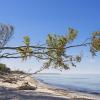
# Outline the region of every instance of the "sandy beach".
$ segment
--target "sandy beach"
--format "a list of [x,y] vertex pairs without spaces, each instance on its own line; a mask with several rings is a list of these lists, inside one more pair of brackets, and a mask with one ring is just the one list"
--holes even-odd
[[[0,100],[100,100],[100,96],[99,95],[95,95],[91,94],[83,93],[75,91],[69,91],[69,90],[67,91],[63,89],[59,89],[51,86],[47,84],[45,84],[41,82],[30,76],[24,75],[14,74],[12,75],[6,75],[5,77],[7,78],[8,77],[12,78],[10,77],[16,78],[17,82],[10,83],[8,82],[4,82],[4,75],[3,78],[1,75],[0,80]],[[18,87],[20,87],[24,82],[28,82],[29,85],[35,87],[37,88],[34,90],[19,90]]]

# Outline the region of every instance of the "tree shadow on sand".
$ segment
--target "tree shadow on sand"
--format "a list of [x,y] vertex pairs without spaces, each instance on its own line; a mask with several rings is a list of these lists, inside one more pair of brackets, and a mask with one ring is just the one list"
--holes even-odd
[[57,97],[52,96],[54,95],[46,94],[44,96],[44,94],[40,92],[41,93],[37,92],[33,91],[34,90],[25,91],[21,90],[17,90],[9,88],[1,87],[0,90],[0,100],[68,100],[68,99]]
[[90,99],[85,99],[81,98],[77,99],[79,98],[69,99],[59,97],[55,97],[55,96],[51,94],[45,93],[45,96],[44,93],[40,92],[37,92],[33,90],[27,90],[25,91],[21,90],[17,90],[10,88],[0,87],[0,100],[88,100]]

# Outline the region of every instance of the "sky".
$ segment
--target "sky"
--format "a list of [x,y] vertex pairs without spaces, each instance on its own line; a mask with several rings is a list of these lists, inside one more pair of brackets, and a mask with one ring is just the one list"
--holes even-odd
[[[76,41],[75,39],[75,43],[78,44],[82,42],[87,38],[94,32],[100,30],[100,0],[0,0],[0,23],[9,24],[13,25],[15,29],[14,34],[9,42],[8,42],[6,46],[18,46],[23,45],[23,37],[27,35],[29,35],[31,39],[31,44],[33,45],[38,43],[41,44],[45,43],[46,38],[48,33],[52,32],[53,33],[59,34],[61,35],[66,33],[69,27],[71,27],[77,29],[79,33],[77,39]],[[100,52],[96,57],[92,58],[90,53],[89,52],[89,47],[88,49],[82,48],[75,48],[74,50],[70,48],[69,52],[73,54],[73,53],[77,54],[81,52],[84,54],[83,59],[81,63],[77,64],[77,67],[75,68],[72,67],[71,69],[67,71],[63,71],[62,73],[96,73],[100,74]],[[14,70],[16,69],[23,70],[27,72],[34,72],[39,69],[42,65],[42,62],[38,62],[34,59],[30,59],[24,62],[20,59],[17,60],[13,59],[1,59],[0,62],[7,64],[7,66]],[[42,72],[56,72],[60,73],[59,72],[58,70],[50,69],[49,70],[45,70]]]

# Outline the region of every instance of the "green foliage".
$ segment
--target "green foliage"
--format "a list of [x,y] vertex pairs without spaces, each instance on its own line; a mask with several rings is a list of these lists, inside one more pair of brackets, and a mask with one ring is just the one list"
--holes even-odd
[[31,45],[30,44],[30,37],[29,36],[25,36],[24,39],[24,44],[27,46]]
[[6,67],[6,65],[1,63],[0,64],[0,72],[10,72],[10,68]]
[[[64,35],[58,35],[52,34],[48,34],[46,41],[46,46],[44,47],[38,46],[34,48],[34,52],[33,54],[33,50],[30,45],[30,40],[29,36],[25,36],[24,39],[24,45],[26,45],[18,48],[17,47],[17,52],[20,54],[23,59],[24,60],[25,60],[29,57],[33,56],[40,60],[45,60],[45,62],[43,66],[40,70],[47,69],[51,67],[57,69],[61,70],[62,71],[63,69],[66,70],[70,69],[70,66],[72,66],[76,67],[76,63],[81,61],[81,58],[83,58],[79,55],[76,56],[68,54],[67,51],[67,46],[76,39],[78,32],[77,30],[70,28],[69,29],[68,34]],[[92,55],[95,55],[95,52],[100,51],[100,32],[94,32],[92,38],[91,43],[87,43],[87,44],[91,44],[90,47],[91,45],[90,53],[91,51]],[[84,43],[80,45],[76,45],[76,47],[79,46],[87,46]]]
[[48,68],[51,66],[54,68],[60,69],[60,70],[64,69],[66,70],[70,68],[69,66],[70,62],[72,66],[75,66],[74,62],[72,61],[75,60],[78,62],[80,62],[81,58],[81,57],[79,58],[78,56],[75,58],[66,54],[66,45],[67,45],[75,39],[77,35],[77,31],[71,28],[69,28],[69,32],[68,35],[63,36],[48,34],[47,40],[46,40],[48,51],[48,55],[47,53],[48,57],[47,55],[48,59],[48,61],[44,63],[44,65],[47,69]]
[[27,57],[31,57],[33,53],[33,51],[31,47],[29,47],[30,43],[30,39],[29,36],[25,36],[24,39],[24,41],[25,47],[23,47],[17,48],[17,52],[20,54],[24,61],[25,59],[26,61]]
[[99,32],[94,32],[92,35],[91,44],[90,51],[92,55],[92,56],[96,56],[96,52],[99,52],[100,50],[100,32],[98,31]]
[[[89,44],[90,48],[90,52],[91,52],[93,56],[96,55],[96,52],[100,51],[100,31],[96,32],[95,31],[92,35],[92,39],[89,40],[91,40],[90,43],[85,43],[79,45],[73,46],[69,46],[70,43],[74,41],[74,39],[76,39],[78,31],[74,29],[70,28],[69,29],[68,34],[64,35],[62,35],[48,34],[48,36],[46,40],[46,45],[43,47],[39,45],[37,46],[30,46],[30,37],[28,36],[26,36],[23,38],[24,46],[14,47],[15,48],[9,47],[7,47],[3,48],[13,34],[14,29],[13,26],[9,25],[4,25],[0,24],[1,27],[0,32],[0,46],[1,48],[0,53],[3,50],[9,49],[17,50],[17,53],[12,53],[12,54],[8,52],[3,54],[1,53],[0,57],[3,58],[23,58],[21,59],[25,60],[29,57],[33,56],[39,59],[40,60],[45,60],[44,66],[40,69],[48,68],[52,67],[56,69],[56,68],[61,70],[64,69],[66,70],[70,68],[70,64],[71,65],[75,67],[76,67],[76,63],[81,61],[81,56],[79,55],[75,56],[67,54],[67,46],[71,47],[86,46]],[[7,65],[3,64],[0,64],[0,71],[10,71],[10,69],[5,66]],[[34,53],[33,51],[34,48]]]
[[93,33],[92,46],[96,51],[100,51],[100,32],[97,32]]
[[69,28],[68,40],[69,42],[74,40],[76,38],[78,31],[75,30],[71,28]]
[[79,56],[76,56],[76,61],[79,62],[81,61],[81,56],[77,55]]

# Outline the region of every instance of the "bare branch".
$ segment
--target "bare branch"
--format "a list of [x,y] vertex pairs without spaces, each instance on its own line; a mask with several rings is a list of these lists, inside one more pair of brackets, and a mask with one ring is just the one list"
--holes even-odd
[[[0,48],[2,50],[16,50],[16,49],[25,47],[27,46],[19,46],[15,47],[4,47]],[[58,49],[56,47],[54,48],[49,48],[45,46],[46,47],[40,46],[29,46],[30,48],[37,49],[41,49],[39,50],[44,49]],[[90,43],[83,43],[85,44],[74,45],[65,47],[65,49],[76,47],[86,46],[92,44]]]

